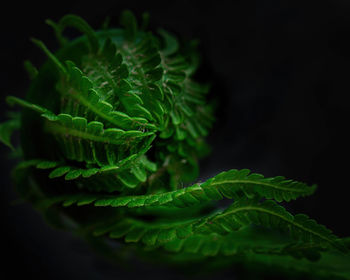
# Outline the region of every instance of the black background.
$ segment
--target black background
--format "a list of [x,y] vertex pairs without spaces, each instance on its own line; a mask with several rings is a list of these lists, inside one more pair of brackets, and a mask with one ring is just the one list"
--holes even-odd
[[[38,67],[45,61],[45,55],[30,42],[29,37],[35,37],[45,41],[50,50],[56,51],[57,45],[51,28],[43,22],[48,18],[56,21],[66,13],[75,13],[83,17],[95,28],[99,28],[107,15],[112,17],[111,25],[116,27],[121,10],[125,8],[133,10],[139,19],[144,10],[151,14],[150,28],[163,27],[186,40],[197,38],[201,41],[199,48],[202,54],[202,67],[198,75],[199,79],[212,81],[213,85],[211,96],[220,100],[216,123],[209,139],[213,147],[212,155],[202,162],[201,179],[207,178],[221,171],[233,168],[247,168],[267,176],[281,175],[311,184],[316,183],[319,187],[315,195],[290,203],[288,207],[294,213],[305,213],[326,225],[341,237],[350,236],[348,192],[349,126],[349,66],[350,4],[345,1],[255,1],[158,1],[72,1],[65,3],[61,1],[48,1],[37,6],[34,2],[19,4],[9,4],[1,10],[1,116],[1,120],[5,119],[4,112],[7,108],[3,98],[9,94],[23,97],[29,84],[23,65],[24,59],[29,59]],[[172,274],[167,270],[138,266],[133,270],[123,271],[108,264],[91,253],[88,246],[68,233],[58,232],[48,227],[37,213],[27,204],[12,206],[11,201],[16,198],[9,179],[9,173],[13,163],[6,158],[7,149],[1,145],[1,208],[2,254],[6,259],[0,263],[14,278],[20,275],[40,277],[47,279],[124,279],[133,277],[179,279],[180,275]],[[225,273],[220,279],[232,279],[232,274]]]

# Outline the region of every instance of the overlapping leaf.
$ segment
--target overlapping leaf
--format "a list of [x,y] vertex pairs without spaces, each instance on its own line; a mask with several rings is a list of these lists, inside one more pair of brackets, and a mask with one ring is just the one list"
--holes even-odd
[[[279,201],[294,199],[300,196],[311,195],[314,191],[316,186],[310,187],[303,183],[284,179],[283,177],[265,178],[261,174],[251,173],[245,169],[243,170],[232,170],[224,172],[201,184],[196,184],[189,187],[169,192],[163,193],[145,195],[125,196],[117,197],[96,195],[93,200],[89,194],[90,203],[95,203],[95,206],[127,207],[131,208],[138,207],[161,206],[180,207],[178,208],[189,207],[211,201],[220,200],[224,198],[240,199],[241,197],[252,198],[262,197]],[[145,158],[143,160],[148,162],[142,163],[151,171],[155,171],[155,166]],[[85,193],[74,197],[73,203],[79,203],[79,201],[85,199]],[[63,202],[65,197],[62,197]]]
[[119,161],[132,154],[137,154],[141,152],[145,153],[149,149],[154,137],[152,132],[144,132],[137,130],[130,130],[126,131],[121,129],[113,128],[104,129],[103,123],[96,121],[88,122],[86,118],[80,117],[73,117],[68,114],[61,114],[55,115],[50,111],[40,106],[13,97],[8,98],[9,102],[15,102],[21,105],[36,111],[43,117],[47,119],[48,121],[44,129],[51,134],[55,136],[61,148],[61,150],[67,159],[82,161],[89,163],[95,163],[101,166],[114,165]]
[[[286,231],[294,240],[310,244],[321,244],[345,252],[348,250],[337,237],[332,234],[330,230],[304,215],[300,214],[293,216],[282,207],[270,200],[260,203],[253,200],[249,200],[241,199],[223,212],[215,213],[207,217],[195,219],[187,220],[147,223],[140,221],[126,218],[125,220],[106,226],[101,227],[94,232],[98,235],[108,233],[111,238],[119,238],[124,237],[126,242],[138,242],[142,240],[146,245],[150,246],[161,245],[178,239],[177,244],[173,244],[180,250],[180,247],[187,243],[178,240],[191,238],[187,242],[192,246],[198,242],[197,251],[202,243],[209,248],[203,247],[204,255],[216,255],[220,249],[222,243],[221,236],[232,233],[252,224],[276,230]],[[227,244],[223,249],[227,255],[230,248],[238,246]],[[208,244],[208,237],[213,234],[219,235]],[[288,252],[288,249],[284,249],[284,252]]]
[[14,148],[11,142],[11,137],[14,131],[18,130],[20,126],[20,121],[18,117],[14,118],[0,124],[0,142],[1,142],[6,145],[12,149],[14,149]]
[[[46,54],[59,73],[56,82],[45,95],[56,94],[61,103],[56,106],[55,113],[41,105],[46,103],[39,100],[36,104],[10,96],[7,101],[35,111],[42,117],[42,122],[35,123],[42,131],[39,137],[43,137],[42,143],[56,139],[54,153],[46,159],[30,159],[19,164],[16,170],[34,167],[50,178],[42,182],[54,182],[38,188],[31,196],[42,210],[49,211],[75,205],[87,207],[79,209],[113,214],[112,218],[101,214],[98,226],[92,222],[85,230],[96,236],[107,236],[112,239],[123,239],[126,243],[141,242],[149,249],[164,249],[180,257],[186,254],[202,256],[232,256],[243,253],[263,263],[259,256],[289,256],[315,261],[329,252],[347,253],[347,245],[329,230],[303,214],[293,215],[277,203],[311,195],[316,187],[280,177],[267,178],[246,169],[223,172],[203,183],[197,183],[187,188],[180,188],[178,183],[193,180],[198,173],[198,158],[208,150],[203,140],[212,125],[212,106],[207,103],[206,96],[210,86],[195,82],[193,78],[199,59],[193,42],[184,48],[173,35],[163,30],[159,30],[160,38],[145,30],[146,20],[139,29],[135,16],[129,11],[124,11],[121,18],[123,30],[97,33],[80,17],[72,15],[65,16],[57,23],[47,21],[53,27],[60,42],[66,49],[72,47],[62,32],[68,27],[74,27],[86,35],[80,39],[85,45],[83,53],[73,62],[65,59],[63,53],[53,54],[40,40],[32,39]],[[0,125],[0,140],[10,147],[11,132],[18,127],[19,121],[11,121]],[[225,210],[214,211],[210,214],[202,214],[213,201],[224,199],[234,199],[234,203]],[[44,75],[28,64],[34,79],[40,81]],[[259,228],[257,235],[249,235],[245,229],[253,227]],[[266,241],[261,229],[279,236],[269,236]],[[142,218],[148,213],[155,215],[148,221]],[[57,188],[61,184],[67,184],[70,188]],[[154,142],[154,149],[149,150]]]

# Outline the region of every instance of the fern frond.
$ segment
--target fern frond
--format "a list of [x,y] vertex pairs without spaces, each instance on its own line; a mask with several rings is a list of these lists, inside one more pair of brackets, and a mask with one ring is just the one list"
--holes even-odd
[[347,252],[346,247],[338,241],[338,238],[334,235],[325,226],[317,224],[316,221],[303,214],[292,215],[281,206],[272,200],[267,200],[261,203],[257,203],[252,200],[240,200],[236,202],[222,213],[214,217],[207,219],[206,226],[210,231],[211,226],[224,230],[240,227],[240,226],[253,223],[257,225],[270,227],[286,231],[290,234],[293,239],[300,241],[311,243],[316,243],[320,244],[325,243],[341,251]]
[[58,32],[60,36],[66,27],[73,27],[77,29],[86,35],[92,52],[97,52],[99,44],[98,39],[94,31],[87,22],[77,15],[69,14],[62,17],[57,25],[58,30],[56,31]]
[[62,64],[56,57],[53,53],[51,53],[44,43],[41,41],[34,38],[31,38],[32,42],[40,48],[47,56],[55,65],[58,70],[59,70],[62,75],[66,75],[67,72],[65,68]]
[[[163,29],[158,30],[159,37],[146,29],[149,17],[145,13],[140,28],[134,15],[129,11],[123,11],[120,22],[123,28],[109,30],[106,23],[103,30],[97,32],[78,15],[65,15],[58,23],[48,20],[62,46],[56,53],[51,52],[41,40],[32,40],[46,55],[49,61],[37,70],[27,61],[26,66],[34,80],[25,99],[9,96],[6,101],[11,105],[19,105],[24,109],[19,116],[0,125],[0,141],[12,148],[11,137],[13,131],[19,129],[24,160],[13,169],[12,176],[19,193],[44,215],[51,224],[63,229],[76,230],[92,242],[112,251],[111,242],[130,244],[135,253],[175,263],[201,262],[205,264],[219,262],[231,262],[266,266],[269,262],[283,268],[288,261],[294,269],[329,276],[349,276],[350,272],[342,263],[347,261],[348,239],[339,239],[330,230],[303,214],[293,215],[278,203],[312,195],[317,187],[280,177],[266,178],[247,169],[225,171],[202,183],[195,183],[199,173],[199,159],[208,154],[209,148],[205,140],[214,121],[213,113],[214,105],[207,102],[210,85],[196,82],[194,77],[200,61],[195,40],[185,44]],[[75,28],[84,35],[72,41],[63,36],[65,28]],[[224,210],[214,202],[233,198],[233,203]],[[326,261],[339,261],[339,274],[336,266]],[[112,252],[115,257],[120,252]]]
[[180,207],[189,207],[206,201],[219,200],[224,197],[237,199],[244,196],[251,198],[256,196],[271,199],[275,199],[280,202],[284,200],[289,201],[289,199],[312,194],[315,190],[315,186],[310,187],[303,183],[284,179],[283,177],[265,178],[261,174],[251,173],[248,169],[242,170],[232,170],[224,172],[201,184],[196,184],[192,186],[182,189],[166,193],[114,198],[101,200],[97,200],[95,206],[125,206],[138,205],[139,207],[161,205]]
[[20,127],[20,119],[17,117],[0,124],[0,142],[1,142],[12,149],[13,151],[14,149],[14,148],[11,142],[11,137],[14,131],[18,130]]
[[138,30],[137,23],[136,19],[133,13],[129,10],[124,10],[121,15],[120,21],[121,25],[125,27],[125,36],[127,40],[131,41],[135,40],[136,35]]
[[[131,154],[140,152],[140,150],[146,152],[150,147],[150,145],[154,138],[154,132],[144,132],[137,130],[131,130],[125,131],[120,129],[112,128],[104,129],[104,124],[96,121],[92,121],[88,123],[86,118],[80,117],[73,117],[68,114],[62,114],[56,115],[47,109],[14,97],[10,97],[7,99],[9,103],[16,103],[20,105],[33,110],[41,114],[41,116],[48,120],[44,129],[56,137],[61,147],[62,151],[68,159],[80,161],[85,161],[89,163],[95,163],[100,166],[109,165],[114,165],[117,161],[123,159],[114,155],[125,155],[126,150],[130,149]],[[153,136],[141,146],[139,144],[142,138]]]
[[[284,199],[290,199],[292,191],[295,198],[299,195],[303,196],[312,194],[315,190],[315,186],[310,187],[303,183],[284,179],[283,177],[265,178],[261,174],[251,173],[248,169],[243,170],[232,170],[224,172],[201,184],[197,184],[181,189],[175,191],[144,195],[122,196],[117,197],[96,195],[90,202],[97,206],[126,207],[130,208],[139,207],[162,206],[183,208],[190,207],[211,201],[220,200],[224,198],[237,199],[244,197],[251,199],[261,197],[269,199],[274,199],[280,203]],[[147,157],[142,157],[144,169],[151,171],[156,171],[154,164],[148,161]],[[98,172],[113,170],[121,167],[105,166]],[[85,193],[75,197],[75,201],[71,203],[79,203],[79,201],[85,199]],[[92,198],[91,194],[87,194],[88,198]],[[64,201],[64,196],[60,201]]]
[[[178,41],[173,34],[171,34],[165,30],[159,27],[158,32],[162,37],[164,42],[164,45],[162,49],[161,50],[162,55],[167,56],[169,56],[176,53],[178,51],[179,47]],[[180,70],[184,70],[188,68],[185,66]],[[177,58],[181,61],[182,61],[182,58],[181,57]]]
[[[281,206],[270,200],[267,200],[262,203],[254,202],[254,200],[247,200],[243,199],[236,202],[230,207],[223,212],[215,213],[203,218],[187,220],[162,222],[149,224],[135,220],[127,219],[111,226],[103,227],[96,231],[99,235],[109,233],[110,238],[119,238],[127,235],[130,231],[139,233],[136,243],[142,239],[147,245],[160,245],[175,239],[186,239],[193,235],[198,239],[198,234],[203,237],[204,240],[210,235],[214,234],[225,235],[239,230],[244,227],[254,224],[255,225],[287,232],[294,240],[310,244],[325,244],[346,253],[347,249],[331,231],[310,219],[305,215],[300,214],[293,216]],[[204,242],[202,239],[197,242]]]
[[26,60],[25,62],[24,60],[24,67],[27,72],[30,79],[32,80],[37,76],[38,72],[37,68],[32,64],[30,60]]
[[[69,86],[73,87],[75,91],[65,89],[63,88],[59,90],[63,92],[63,98],[64,105],[63,112],[71,113],[78,112],[81,114],[87,115],[89,119],[96,119],[96,115],[101,121],[104,121],[113,125],[124,129],[137,128],[150,129],[155,130],[156,128],[155,124],[148,123],[148,120],[142,117],[131,117],[126,113],[115,110],[111,104],[106,101],[107,96],[104,96],[103,92],[94,86],[94,82],[88,78],[72,61],[66,61],[69,77]],[[126,101],[122,98],[127,94],[132,95],[127,97],[129,103],[138,104],[142,101],[135,95],[130,94],[127,90],[129,87],[125,80],[116,81],[112,80],[115,83],[125,83],[120,87],[126,89],[119,94],[122,101]],[[118,62],[114,63],[114,69],[118,69],[122,66],[120,58]],[[89,67],[84,70],[89,72]],[[72,97],[75,102],[70,101]],[[95,77],[95,79],[99,79],[100,77]],[[127,71],[127,69],[120,71]],[[99,71],[100,73],[104,71]],[[132,97],[134,101],[131,100]],[[80,108],[82,106],[85,108]]]

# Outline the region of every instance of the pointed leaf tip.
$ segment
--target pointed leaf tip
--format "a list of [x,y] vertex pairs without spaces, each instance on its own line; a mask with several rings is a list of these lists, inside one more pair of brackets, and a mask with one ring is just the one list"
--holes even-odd
[[62,30],[59,24],[58,24],[50,19],[46,19],[45,22],[48,25],[52,27],[55,33],[55,35],[57,39],[61,46],[62,46],[66,45],[68,41],[62,34]]
[[75,28],[86,35],[92,52],[95,53],[98,51],[99,45],[97,37],[95,32],[89,24],[82,18],[76,15],[73,14],[69,14],[62,17],[59,22],[58,25],[62,33],[66,27],[73,27]]
[[38,75],[38,71],[36,67],[30,62],[32,61],[26,60],[24,62],[24,67],[28,74],[30,79],[32,80]]
[[63,65],[57,58],[46,46],[42,41],[35,38],[31,38],[31,41],[43,51],[54,64],[61,73],[65,75],[67,73],[66,69]]
[[1,142],[13,150],[15,150],[11,142],[11,137],[14,131],[19,129],[20,127],[20,120],[18,119],[14,119],[0,124],[0,142]]
[[133,13],[129,10],[124,10],[121,15],[120,23],[125,27],[125,34],[126,38],[128,41],[132,41],[135,40],[136,35],[138,28],[136,19]]

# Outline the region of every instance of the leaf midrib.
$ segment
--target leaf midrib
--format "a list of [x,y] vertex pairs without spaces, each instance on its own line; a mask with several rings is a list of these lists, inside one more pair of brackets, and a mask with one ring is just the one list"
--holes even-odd
[[214,182],[210,184],[210,186],[221,185],[219,184],[236,183],[241,183],[258,185],[262,185],[267,186],[272,188],[281,190],[286,191],[302,193],[308,193],[312,191],[312,188],[306,190],[302,189],[290,188],[279,186],[281,185],[266,183],[268,182],[256,181],[243,179],[235,179],[231,180],[227,180],[218,182]]
[[270,215],[275,216],[279,218],[296,227],[297,227],[306,232],[308,232],[324,240],[332,245],[337,248],[338,248],[334,241],[321,234],[318,233],[310,229],[306,228],[300,224],[295,222],[293,216],[293,220],[291,220],[275,212],[271,211],[268,210],[262,207],[252,206],[242,206],[237,208],[236,208],[227,212],[220,214],[221,215],[214,218],[213,217],[213,221],[214,221],[221,218],[226,216],[232,214],[242,211],[258,211],[269,214]]
[[67,135],[86,140],[90,141],[106,143],[107,144],[113,144],[118,145],[124,143],[125,143],[125,139],[116,140],[107,137],[94,135],[90,133],[77,130],[73,128],[69,128],[59,124],[51,122],[47,122],[46,126],[45,127],[46,131],[51,132],[55,134]]
[[[105,120],[118,127],[120,127],[124,129],[128,128],[128,127],[119,123],[115,121],[115,119],[104,113],[100,110],[99,111],[97,106],[93,106],[85,97],[80,94],[71,94],[72,97],[79,101],[84,105],[90,110]],[[142,123],[135,120],[131,120],[135,123],[140,126],[146,127],[150,127],[148,123]],[[114,110],[110,111],[113,112],[113,111]]]

